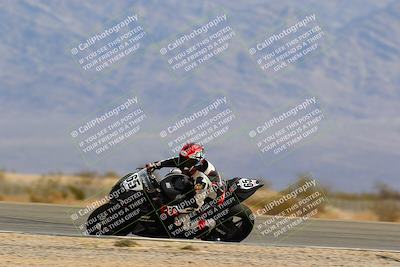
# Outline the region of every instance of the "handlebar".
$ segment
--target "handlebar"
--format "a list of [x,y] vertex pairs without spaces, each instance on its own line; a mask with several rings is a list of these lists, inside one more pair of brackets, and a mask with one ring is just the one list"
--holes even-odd
[[148,169],[144,166],[140,167],[136,167],[135,169],[137,170],[141,170],[146,169],[146,171],[149,177],[152,179],[156,180],[156,179],[153,173],[155,170],[156,169],[152,170]]

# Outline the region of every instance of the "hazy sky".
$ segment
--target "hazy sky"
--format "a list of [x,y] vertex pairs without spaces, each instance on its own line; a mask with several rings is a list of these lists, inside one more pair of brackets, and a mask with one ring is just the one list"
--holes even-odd
[[165,1],[122,1],[100,4],[96,1],[81,2],[77,1],[3,1],[0,5],[0,68],[0,167],[21,172],[75,171],[88,169],[97,171],[114,170],[122,174],[143,163],[176,155],[176,148],[190,138],[204,142],[208,157],[226,177],[239,176],[253,176],[264,177],[280,188],[291,183],[300,173],[310,173],[321,183],[351,191],[370,190],[376,181],[383,181],[400,189],[399,170],[400,147],[399,90],[400,4],[396,1],[234,1],[199,1],[195,2]]

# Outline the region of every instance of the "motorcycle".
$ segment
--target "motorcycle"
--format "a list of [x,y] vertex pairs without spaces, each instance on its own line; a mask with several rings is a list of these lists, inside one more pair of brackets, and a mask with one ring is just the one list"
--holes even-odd
[[[132,234],[145,237],[199,239],[210,241],[239,242],[243,240],[251,233],[254,223],[254,217],[251,210],[245,205],[241,203],[255,193],[263,184],[258,180],[243,178],[235,178],[224,181],[216,189],[219,193],[215,199],[207,198],[204,205],[198,210],[191,211],[185,218],[190,220],[191,224],[198,225],[198,227],[187,228],[185,222],[165,213],[164,205],[179,205],[183,208],[191,205],[196,197],[191,180],[186,174],[170,172],[159,183],[156,174],[144,168],[138,168],[136,172],[130,173],[121,178],[113,187],[108,195],[109,201],[93,211],[87,219],[85,235],[116,235],[123,236]],[[201,223],[211,218],[215,223],[213,227],[202,227]]]

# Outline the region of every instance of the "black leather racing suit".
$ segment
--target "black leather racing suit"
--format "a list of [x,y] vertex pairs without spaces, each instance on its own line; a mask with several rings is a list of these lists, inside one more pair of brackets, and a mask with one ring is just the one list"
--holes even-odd
[[170,158],[165,160],[159,161],[154,163],[157,169],[166,167],[170,167],[179,168],[183,173],[188,175],[193,178],[194,173],[197,171],[201,172],[208,176],[212,182],[220,182],[218,173],[213,165],[208,160],[204,159],[199,160],[190,158],[188,159],[181,157]]
[[204,159],[199,160],[195,159],[189,159],[181,157],[177,157],[159,161],[154,163],[156,169],[167,167],[171,167],[180,169],[182,173],[186,174],[192,178],[194,184],[195,194],[194,198],[195,200],[195,207],[186,207],[183,210],[179,205],[173,206],[166,206],[169,215],[177,214],[180,215],[175,218],[175,225],[182,225],[183,229],[188,230],[198,227],[205,228],[203,227],[213,228],[215,225],[215,220],[211,219],[204,220],[203,225],[199,221],[195,222],[191,221],[188,213],[193,210],[199,210],[204,204],[205,199],[208,197],[213,199],[217,198],[221,190],[216,189],[222,185],[221,179],[213,164],[212,165],[208,160]]
[[[159,169],[165,167],[172,167],[180,169],[182,173],[187,175],[192,178],[194,184],[195,194],[195,202],[196,206],[191,208],[196,210],[200,209],[203,205],[206,198],[208,197],[214,199],[218,196],[219,191],[215,189],[222,184],[220,176],[213,165],[209,161],[205,159],[200,160],[180,157],[176,157],[160,161],[154,163],[156,168]],[[180,210],[175,206],[166,206],[177,210],[176,211],[183,216],[176,218],[184,222],[184,228],[192,228],[197,226],[195,225],[191,225],[187,219],[183,218],[188,211]],[[209,224],[213,224],[213,222],[206,221]]]

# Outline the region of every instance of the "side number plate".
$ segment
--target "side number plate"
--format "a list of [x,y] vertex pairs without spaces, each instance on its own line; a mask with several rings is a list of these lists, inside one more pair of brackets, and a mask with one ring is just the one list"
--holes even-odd
[[239,188],[244,189],[249,189],[254,187],[258,185],[259,185],[258,181],[253,179],[249,179],[243,178],[239,180],[238,183]]
[[133,174],[123,181],[123,185],[126,190],[130,190],[137,191],[143,190],[143,185],[141,180],[139,176],[135,173],[136,174]]

